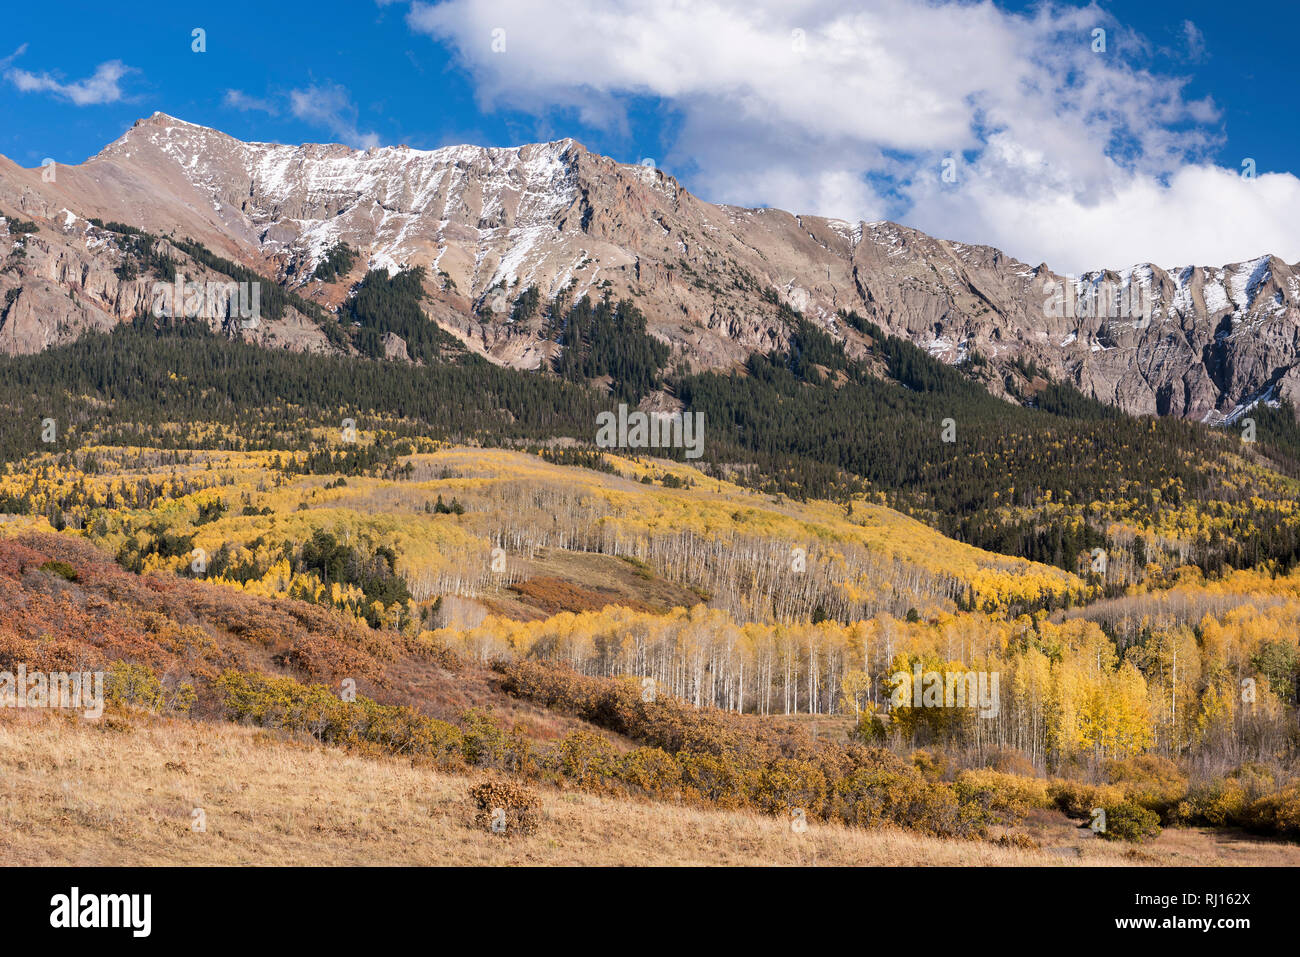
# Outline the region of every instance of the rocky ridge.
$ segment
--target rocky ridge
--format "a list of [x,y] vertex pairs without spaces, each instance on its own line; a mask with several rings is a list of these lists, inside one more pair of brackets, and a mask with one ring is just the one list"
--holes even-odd
[[[271,277],[327,309],[338,305],[367,268],[426,267],[429,317],[477,352],[508,366],[537,369],[556,353],[538,318],[511,322],[511,304],[529,286],[548,299],[610,294],[635,298],[652,331],[691,367],[727,369],[786,340],[792,308],[859,351],[864,339],[836,315],[850,309],[951,363],[979,356],[989,363],[989,388],[1001,395],[1030,363],[1125,411],[1224,421],[1259,399],[1295,398],[1300,385],[1300,269],[1270,256],[1218,267],[1141,265],[1073,277],[1019,262],[994,248],[939,239],[891,222],[863,223],[711,204],[696,198],[664,171],[595,155],[571,139],[506,149],[460,146],[431,150],[249,143],[157,113],[81,165],[27,171],[0,156],[0,282],[0,347],[10,353],[32,352],[129,319],[148,308],[155,277],[122,278],[120,236],[92,225],[90,219],[121,222],[164,236],[198,239],[217,254]],[[292,307],[282,319],[245,330],[227,321],[222,327],[276,348],[330,349],[319,328]],[[342,241],[361,253],[351,272],[326,283],[311,277],[328,250]],[[186,278],[221,278],[194,263]],[[385,349],[400,362],[406,349],[397,341]],[[21,218],[36,223],[36,233],[16,231]]]

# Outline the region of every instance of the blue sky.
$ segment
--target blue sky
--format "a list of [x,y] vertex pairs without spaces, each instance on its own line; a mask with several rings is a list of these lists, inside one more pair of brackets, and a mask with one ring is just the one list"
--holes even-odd
[[[569,136],[627,163],[649,157],[705,199],[864,219],[890,218],[948,238],[998,245],[1023,259],[1071,270],[1139,261],[1221,263],[1269,252],[1300,260],[1299,124],[1293,119],[1296,72],[1284,37],[1300,33],[1300,6],[1285,2],[1235,5],[1195,0],[1094,5],[1064,4],[705,0],[609,0],[259,3],[231,0],[221,4],[140,5],[138,14],[100,3],[18,4],[7,9],[0,49],[0,152],[24,165],[80,162],[117,137],[137,118],[159,110],[248,139],[432,147],[463,142],[501,146]],[[205,30],[206,52],[192,52],[194,28]],[[1246,159],[1254,160],[1254,180],[1240,176]]]

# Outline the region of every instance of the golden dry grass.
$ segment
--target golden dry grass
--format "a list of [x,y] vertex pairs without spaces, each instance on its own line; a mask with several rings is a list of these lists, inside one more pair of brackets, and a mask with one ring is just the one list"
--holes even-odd
[[[1300,847],[1224,838],[1197,831],[1168,832],[1134,857],[1124,847],[1086,838],[1070,825],[1039,827],[1034,834],[1046,844],[1044,850],[1018,850],[989,843],[937,840],[895,830],[865,831],[815,824],[798,835],[782,820],[756,815],[627,801],[543,788],[539,831],[529,837],[501,837],[471,829],[468,790],[478,777],[435,773],[397,760],[376,760],[288,740],[250,728],[132,715],[93,723],[66,715],[0,710],[0,846],[9,865],[233,865],[237,864],[364,865],[1001,865],[1177,863],[1300,863]],[[206,813],[206,833],[190,828],[195,807]]]

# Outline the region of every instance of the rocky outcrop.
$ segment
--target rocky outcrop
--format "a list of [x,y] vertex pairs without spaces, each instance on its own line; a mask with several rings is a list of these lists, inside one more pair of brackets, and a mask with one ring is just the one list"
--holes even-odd
[[[10,354],[30,353],[68,342],[88,331],[105,331],[154,310],[161,288],[173,285],[156,275],[136,275],[129,278],[121,270],[128,260],[121,236],[66,211],[55,222],[28,220],[20,221],[0,217],[0,351]],[[265,315],[244,324],[231,318],[228,311],[205,310],[200,314],[214,330],[241,336],[264,346],[302,351],[328,351],[329,343],[319,326],[290,306],[284,316],[272,320]],[[158,250],[179,264],[186,281],[226,286],[231,279],[198,263],[164,240]]]

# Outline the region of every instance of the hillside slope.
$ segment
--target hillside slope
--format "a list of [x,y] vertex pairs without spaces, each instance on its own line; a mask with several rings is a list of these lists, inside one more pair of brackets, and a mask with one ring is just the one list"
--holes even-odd
[[[892,829],[866,831],[816,823],[796,834],[785,821],[757,814],[624,801],[576,792],[543,790],[538,833],[507,838],[472,828],[469,790],[481,777],[431,772],[397,760],[370,759],[272,736],[254,729],[128,715],[108,726],[0,711],[0,837],[10,865],[136,866],[141,865],[417,865],[852,866],[957,865],[1004,866],[1198,864],[1300,865],[1300,846],[1197,831],[1168,832],[1139,851],[1085,837],[1070,823],[1036,828],[1042,849],[1018,849],[982,842],[943,840]],[[206,831],[193,831],[195,809],[204,811]]]

